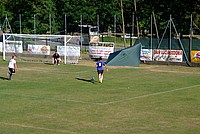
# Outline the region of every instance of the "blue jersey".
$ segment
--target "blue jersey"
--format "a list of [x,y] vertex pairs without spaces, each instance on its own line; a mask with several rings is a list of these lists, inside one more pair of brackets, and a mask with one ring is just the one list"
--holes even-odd
[[98,70],[104,70],[104,67],[102,67],[106,65],[105,64],[103,61],[98,61],[96,64],[97,71]]

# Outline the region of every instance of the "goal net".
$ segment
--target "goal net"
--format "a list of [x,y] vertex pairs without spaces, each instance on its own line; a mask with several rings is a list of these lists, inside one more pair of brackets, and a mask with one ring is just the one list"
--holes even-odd
[[61,59],[66,65],[66,63],[73,64],[77,64],[80,56],[80,38],[79,36],[59,35],[46,35],[16,34],[3,34],[3,39],[1,43],[0,41],[0,53],[2,53],[4,61],[10,59],[11,55],[16,55],[18,60],[24,61],[41,62],[47,62],[51,63],[52,61],[52,56],[55,51],[58,51],[61,57]]

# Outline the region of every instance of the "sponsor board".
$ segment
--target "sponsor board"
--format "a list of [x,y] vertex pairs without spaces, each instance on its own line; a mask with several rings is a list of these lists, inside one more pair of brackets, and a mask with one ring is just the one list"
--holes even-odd
[[140,60],[145,61],[152,61],[152,49],[141,49]]
[[[5,51],[9,53],[23,53],[22,42],[23,41],[8,41],[10,42],[7,41],[5,45]],[[3,44],[4,43],[0,42],[0,52],[3,52]]]
[[191,62],[200,62],[200,51],[196,51],[198,50],[194,51],[191,51]]
[[0,52],[4,51],[2,50],[3,46],[3,44],[4,43],[0,42]]
[[22,45],[15,45],[11,44],[7,44],[5,45],[6,51],[6,52],[15,53],[23,53]]
[[99,41],[99,36],[97,35],[90,35],[90,43],[98,43]]
[[114,51],[114,47],[110,47],[96,46],[89,46],[89,53],[90,57],[94,58],[98,58],[101,57],[105,59],[109,59],[108,58],[111,52],[112,54]]
[[34,54],[48,55],[50,55],[50,46],[42,45],[36,45],[28,44],[28,52]]
[[[80,56],[80,46],[66,46],[66,56]],[[57,46],[57,50],[60,55],[63,56],[65,55],[65,46]]]
[[161,50],[157,49],[153,51],[153,60],[156,61],[165,61],[178,62],[182,62],[183,60],[183,54],[182,50]]

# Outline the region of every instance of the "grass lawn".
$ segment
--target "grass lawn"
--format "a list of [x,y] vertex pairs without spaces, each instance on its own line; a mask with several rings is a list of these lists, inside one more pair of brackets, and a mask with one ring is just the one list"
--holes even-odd
[[[18,70],[11,81],[7,81],[7,61],[0,61],[0,133],[5,134],[70,134],[133,134],[137,133],[142,134],[200,134],[200,68],[196,67],[146,65],[142,64],[138,67],[109,67],[109,71],[104,73],[104,79],[103,83],[98,83],[96,71],[92,61],[82,61],[77,65],[64,65],[56,66],[49,64],[39,63],[17,62],[18,66]],[[93,75],[96,81],[93,83],[89,80]]]
[[[101,36],[100,41],[109,42],[115,42],[115,47],[120,48],[124,48],[124,39],[120,37],[116,37],[115,39],[115,37],[107,36],[102,38]],[[130,43],[130,41],[131,43],[130,38],[126,38],[126,47],[131,46]],[[133,45],[134,43],[136,40],[137,39],[133,39],[132,42]]]

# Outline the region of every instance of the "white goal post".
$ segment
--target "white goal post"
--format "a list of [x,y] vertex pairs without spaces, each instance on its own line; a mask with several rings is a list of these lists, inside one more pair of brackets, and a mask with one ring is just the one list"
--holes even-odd
[[6,60],[7,56],[13,55],[14,54],[18,56],[19,57],[18,59],[29,61],[27,60],[33,60],[33,59],[44,62],[48,62],[51,61],[52,53],[53,55],[54,51],[58,51],[63,59],[64,64],[71,63],[75,64],[78,63],[78,59],[80,58],[80,36],[62,35],[47,35],[27,34],[5,34],[4,32],[3,36],[3,40],[2,44],[0,41],[0,50],[3,54],[3,60]]

